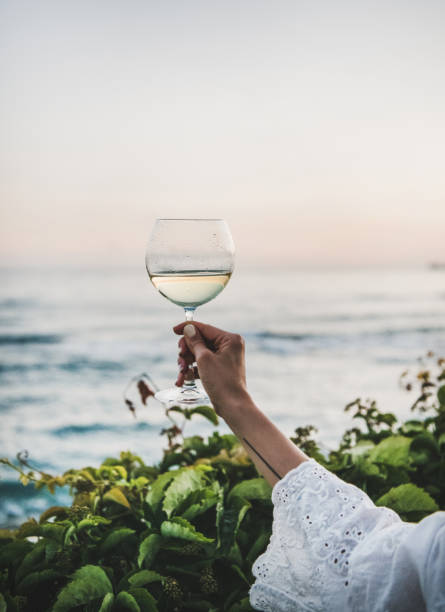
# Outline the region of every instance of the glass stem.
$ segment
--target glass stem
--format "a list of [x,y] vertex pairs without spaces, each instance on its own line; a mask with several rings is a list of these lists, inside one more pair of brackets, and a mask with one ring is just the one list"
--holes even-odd
[[194,307],[192,308],[188,307],[184,309],[185,311],[185,315],[186,321],[193,321],[194,313],[195,309]]
[[[181,392],[183,393],[193,391],[199,392],[195,382],[194,369],[193,363],[189,368],[185,376],[184,384],[183,384]],[[194,314],[195,308],[185,308],[185,315],[186,321],[193,321]]]

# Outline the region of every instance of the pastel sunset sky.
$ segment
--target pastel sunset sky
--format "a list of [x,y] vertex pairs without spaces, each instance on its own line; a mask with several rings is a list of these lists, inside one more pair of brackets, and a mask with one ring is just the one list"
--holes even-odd
[[139,265],[155,217],[223,217],[229,221],[242,262],[277,265],[420,264],[445,258],[445,5],[442,0],[404,1],[286,0],[124,0],[4,0],[0,2],[0,138],[1,264]]

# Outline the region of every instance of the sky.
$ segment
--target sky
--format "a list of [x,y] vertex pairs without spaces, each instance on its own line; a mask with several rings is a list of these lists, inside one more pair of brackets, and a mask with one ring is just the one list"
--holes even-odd
[[140,265],[155,217],[212,217],[228,219],[241,263],[261,266],[328,265],[422,265],[430,261],[445,261],[445,3],[441,0],[350,0],[166,0],[161,2],[148,0],[0,0],[0,188],[1,218],[0,261],[2,265]]

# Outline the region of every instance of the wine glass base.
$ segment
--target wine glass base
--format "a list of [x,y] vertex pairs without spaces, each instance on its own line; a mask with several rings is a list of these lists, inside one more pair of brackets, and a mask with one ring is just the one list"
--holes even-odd
[[210,400],[204,391],[200,389],[180,389],[176,388],[166,389],[156,392],[155,399],[159,401],[163,404],[169,407],[176,405],[177,406],[190,408],[204,405],[211,406]]

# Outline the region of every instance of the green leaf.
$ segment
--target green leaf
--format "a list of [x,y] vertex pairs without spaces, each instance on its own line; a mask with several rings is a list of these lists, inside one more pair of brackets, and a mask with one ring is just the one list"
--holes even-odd
[[230,505],[224,508],[220,507],[217,513],[217,522],[218,544],[222,555],[227,554],[233,545],[240,525],[247,511],[251,508],[251,504],[246,500],[240,497],[235,497]]
[[42,523],[46,521],[50,518],[55,517],[58,519],[65,518],[67,514],[68,508],[59,506],[53,506],[43,512],[40,517],[39,522]]
[[383,481],[386,479],[386,467],[380,464],[372,463],[367,454],[359,455],[354,458],[354,468],[351,477],[353,473],[352,481],[350,478],[350,482],[362,487],[366,481],[371,478],[377,478]]
[[201,542],[213,542],[214,538],[208,538],[203,534],[197,531],[194,526],[185,519],[179,517],[175,517],[168,521],[164,521],[161,525],[161,534],[166,537],[172,537],[190,541]]
[[188,410],[188,414],[191,416],[195,414],[201,415],[211,422],[212,424],[217,425],[219,421],[216,413],[212,407],[206,405],[202,405]]
[[399,436],[395,435],[384,439],[369,453],[369,460],[376,463],[381,463],[396,467],[409,467],[410,462],[409,457],[409,451],[412,439],[404,436]]
[[45,549],[46,543],[42,541],[34,545],[33,549],[28,552],[23,559],[16,572],[15,579],[16,584],[21,581],[23,577],[33,570],[36,570],[39,566],[45,559]]
[[438,510],[438,506],[432,497],[424,490],[411,483],[407,483],[391,489],[376,501],[376,505],[389,507],[399,514],[404,518],[415,520],[420,520],[425,515]]
[[63,545],[68,546],[73,543],[71,542],[77,540],[76,531],[76,526],[72,524],[73,525],[69,526],[65,533]]
[[104,496],[104,500],[112,501],[120,505],[130,509],[130,505],[127,499],[121,490],[116,487],[112,487]]
[[150,583],[163,580],[163,576],[156,572],[144,569],[136,573],[129,577],[128,582],[134,587],[140,587]]
[[258,556],[264,552],[269,542],[271,535],[269,529],[267,532],[263,532],[258,535],[254,543],[246,556],[246,560],[250,567],[254,562],[258,557]]
[[425,432],[413,438],[410,450],[410,457],[416,465],[425,465],[435,459],[439,459],[440,448],[434,436],[429,433]]
[[131,612],[142,612],[137,602],[133,596],[129,593],[125,591],[121,591],[117,596],[115,602],[114,607],[117,611],[122,612],[126,611]]
[[400,428],[400,433],[407,435],[421,433],[425,432],[425,426],[423,422],[418,420],[409,420],[404,422]]
[[0,569],[7,568],[9,564],[15,563],[22,559],[25,555],[32,547],[31,543],[27,541],[16,541],[3,545],[0,549]]
[[41,583],[52,581],[64,575],[59,571],[51,569],[44,569],[41,571],[35,571],[28,574],[19,584],[17,588],[17,594],[22,595],[32,594]]
[[198,435],[188,437],[184,438],[183,445],[182,445],[184,450],[193,450],[199,455],[208,448],[204,441],[202,437]]
[[167,488],[162,506],[168,517],[170,518],[180,505],[193,491],[199,491],[208,484],[208,479],[205,472],[212,471],[212,467],[205,465],[200,465],[180,469],[176,474],[174,478]]
[[16,537],[20,539],[26,538],[30,536],[36,535],[36,530],[38,531],[41,527],[34,518],[30,518],[22,524],[19,528],[16,533]]
[[29,484],[30,480],[28,476],[24,474],[20,474],[19,479],[22,484],[22,485],[26,487]]
[[218,431],[214,431],[212,435],[208,437],[207,443],[209,455],[215,455],[219,453],[223,448],[228,451],[236,446],[240,446],[239,440],[232,434],[227,434],[221,435]]
[[47,540],[45,544],[45,560],[48,564],[49,563],[53,561],[57,553],[61,551],[62,549],[62,545],[61,543],[56,541],[57,540]]
[[188,419],[188,410],[180,407],[181,406],[173,406],[168,408],[168,412],[177,412],[187,417]]
[[77,530],[80,532],[87,529],[96,527],[99,525],[109,525],[112,521],[101,516],[96,516],[96,515],[81,520],[77,526]]
[[148,569],[154,560],[159,549],[161,544],[161,538],[159,534],[149,534],[141,543],[139,547],[138,562],[138,567],[142,568],[143,564]]
[[239,544],[235,541],[228,552],[227,552],[225,556],[227,560],[232,564],[240,566],[244,564],[244,557],[241,552]]
[[[66,529],[66,524],[52,523],[45,523],[41,525],[37,524],[36,525],[33,535],[42,536],[46,538],[51,539],[57,542],[62,543]],[[29,531],[29,535],[31,535],[31,528]],[[100,516],[101,520],[106,520],[101,518]]]
[[251,611],[253,610],[250,604],[249,598],[244,598],[230,607],[229,612],[246,612]]
[[445,406],[445,385],[443,385],[438,389],[437,394],[438,400],[440,405],[443,406]]
[[[128,476],[127,471],[123,466],[118,464],[112,465],[103,465],[98,468],[98,473],[101,477],[110,479],[117,476],[117,479],[127,480]],[[113,479],[116,480],[116,478]]]
[[0,595],[0,612],[7,612],[7,607],[6,602],[1,592]]
[[271,487],[264,478],[256,478],[243,481],[235,485],[230,492],[228,496],[228,502],[232,501],[236,497],[238,497],[247,500],[262,500],[271,502]]
[[230,567],[250,588],[250,584],[244,573],[239,566],[240,565],[232,564]]
[[367,453],[373,449],[375,445],[372,441],[368,440],[359,440],[357,444],[353,447],[344,452],[348,454],[355,458],[361,456]]
[[145,589],[133,587],[129,589],[129,593],[133,596],[139,606],[141,612],[158,612],[158,609],[155,598]]
[[208,487],[197,492],[197,495],[193,501],[182,514],[183,518],[190,520],[199,515],[205,512],[216,504],[222,492],[222,488],[219,482],[215,481]]
[[113,605],[114,601],[114,597],[113,593],[107,593],[103,599],[100,607],[98,611],[99,612],[111,612]]
[[70,583],[61,590],[54,605],[53,612],[66,612],[78,606],[85,605],[97,599],[102,598],[108,593],[112,592],[112,585],[104,570],[97,566],[91,565],[85,565],[75,572]]
[[156,511],[163,497],[165,488],[178,473],[178,470],[166,472],[158,476],[156,480],[152,483],[150,491],[147,494],[145,501]]
[[117,529],[108,534],[104,540],[101,546],[101,550],[102,554],[107,554],[115,548],[122,545],[124,541],[128,540],[130,538],[134,539],[135,529],[127,528],[123,528]]

